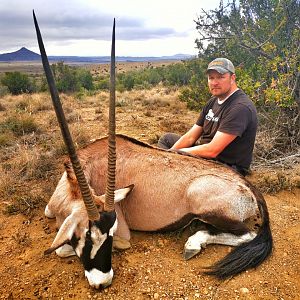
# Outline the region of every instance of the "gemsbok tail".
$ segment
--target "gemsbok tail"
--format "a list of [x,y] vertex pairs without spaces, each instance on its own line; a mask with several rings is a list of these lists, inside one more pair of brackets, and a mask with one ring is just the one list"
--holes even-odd
[[258,201],[258,206],[263,219],[262,224],[256,236],[253,240],[244,243],[234,248],[231,252],[218,262],[211,266],[207,268],[209,269],[203,273],[215,276],[220,279],[224,279],[228,277],[236,275],[248,269],[256,267],[259,265],[271,254],[273,246],[273,241],[270,227],[269,216],[267,208],[265,201]]

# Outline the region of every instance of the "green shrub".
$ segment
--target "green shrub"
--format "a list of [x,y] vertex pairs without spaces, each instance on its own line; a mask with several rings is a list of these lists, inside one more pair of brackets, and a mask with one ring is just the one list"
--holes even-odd
[[4,86],[0,85],[0,98],[3,97],[9,93],[9,90],[7,86]]
[[100,78],[97,83],[96,85],[96,89],[103,90],[109,90],[110,86],[110,84],[109,77],[105,77],[107,78]]
[[24,93],[31,93],[36,91],[36,87],[34,81],[30,79],[28,75],[18,72],[6,72],[4,76],[1,79],[1,83],[8,88],[9,92],[14,95],[16,95]]
[[81,87],[87,90],[93,90],[94,88],[93,82],[93,78],[91,74],[88,70],[83,69],[79,69],[75,71],[77,72],[77,78]]
[[[59,62],[52,65],[52,69],[58,92],[79,92],[83,88],[87,90],[91,90],[94,88],[92,75],[88,70],[72,67],[64,64],[64,62]],[[45,89],[45,81],[43,81],[41,89]]]
[[151,66],[141,70],[137,70],[119,74],[117,74],[117,86],[119,91],[126,90],[131,91],[133,88],[138,89],[148,89],[161,83],[171,86],[181,86],[187,84],[190,79],[192,74],[190,69],[186,68],[185,64],[180,62],[168,66],[158,67],[155,68]]
[[192,70],[188,68],[187,67],[186,65],[181,63],[176,63],[178,64],[174,64],[167,67],[165,73],[165,80],[168,85],[175,86],[180,86],[187,85],[189,82],[191,78],[192,74]]

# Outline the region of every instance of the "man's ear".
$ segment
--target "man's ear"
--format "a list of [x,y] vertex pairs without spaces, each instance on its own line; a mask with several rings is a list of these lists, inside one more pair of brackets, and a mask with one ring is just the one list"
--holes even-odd
[[231,84],[233,84],[236,80],[236,76],[237,75],[233,74],[231,76]]

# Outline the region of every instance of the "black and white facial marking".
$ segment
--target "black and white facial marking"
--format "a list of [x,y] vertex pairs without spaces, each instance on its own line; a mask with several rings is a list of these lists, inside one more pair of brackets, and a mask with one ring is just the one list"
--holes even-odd
[[77,254],[80,258],[84,266],[86,276],[91,286],[95,288],[106,287],[111,284],[113,278],[112,261],[111,263],[112,251],[113,235],[117,227],[117,222],[116,213],[114,212],[100,212],[100,221],[89,222],[89,229],[86,230],[85,234],[85,238],[82,238],[76,241],[72,239],[73,246]]

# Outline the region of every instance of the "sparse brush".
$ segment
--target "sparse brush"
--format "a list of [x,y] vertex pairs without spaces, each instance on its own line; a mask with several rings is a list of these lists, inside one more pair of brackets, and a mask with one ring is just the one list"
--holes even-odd
[[144,119],[140,117],[137,115],[131,115],[131,122],[130,122],[132,126],[140,129],[144,129],[148,127],[148,125],[149,124],[145,123]]
[[2,167],[1,169],[0,184],[0,190],[1,198],[4,199],[10,200],[11,196],[14,194],[18,187],[19,183],[15,175],[14,177],[12,172],[5,171]]
[[0,131],[0,148],[9,146],[15,143],[15,138],[11,131],[5,131],[1,133],[1,129]]
[[81,125],[79,124],[74,124],[74,126],[72,128],[72,137],[73,135],[74,142],[79,148],[87,145],[93,137],[92,135],[91,137],[91,132],[83,129]]
[[19,115],[14,115],[9,117],[3,122],[0,125],[0,127],[8,129],[12,131],[16,136],[20,136],[34,132],[38,132],[39,128],[35,120],[31,115],[23,114],[17,114]]
[[158,134],[156,134],[154,135],[147,139],[149,140],[147,142],[151,145],[155,145],[157,144],[160,137]]
[[145,99],[142,101],[142,105],[152,109],[158,109],[156,108],[166,107],[170,106],[170,103],[168,101],[157,98],[153,98],[155,99]]
[[44,207],[46,203],[43,198],[38,195],[32,195],[28,194],[30,195],[24,195],[17,197],[14,198],[11,204],[7,205],[5,211],[3,212],[10,215],[21,214],[28,216],[31,216],[37,208]]
[[95,109],[95,114],[103,114],[103,109],[99,107]]
[[152,111],[150,110],[146,110],[146,112],[144,112],[144,115],[148,117],[153,117]]
[[116,101],[116,107],[123,107],[128,105],[128,103],[123,99]]
[[56,165],[55,159],[53,157],[46,154],[41,154],[35,161],[33,166],[32,164],[30,168],[28,168],[28,170],[30,175],[29,179],[46,179],[50,177],[54,172]]
[[27,246],[29,246],[31,243],[31,239],[28,233],[26,232],[21,231],[23,230],[18,230],[12,237],[18,245]]
[[300,184],[300,174],[299,172],[297,176],[297,171],[293,169],[293,176],[286,171],[281,170],[277,169],[279,170],[268,171],[270,172],[264,171],[263,174],[259,174],[259,177],[252,180],[250,179],[252,182],[253,180],[255,185],[261,192],[266,193],[273,194],[278,193],[278,192],[283,190],[287,190],[291,191],[295,188],[299,188]]
[[0,102],[0,111],[5,111],[6,109],[5,105]]
[[16,111],[28,111],[30,104],[28,100],[27,99],[23,100],[25,99],[22,100],[17,103],[16,104]]
[[165,118],[160,121],[160,127],[163,131],[168,132],[173,132],[178,134],[182,134],[186,132],[190,127],[190,124],[185,124],[187,123],[177,120],[179,119],[173,118]]
[[82,121],[82,119],[81,115],[77,112],[73,112],[68,114],[67,113],[66,119],[69,124],[76,122],[79,122],[81,119]]
[[52,108],[51,104],[49,102],[45,102],[42,100],[40,100],[36,102],[33,108],[33,112],[37,112],[51,110]]
[[7,87],[5,86],[1,86],[0,84],[0,98],[1,98],[7,95],[8,93],[9,95],[9,91]]

